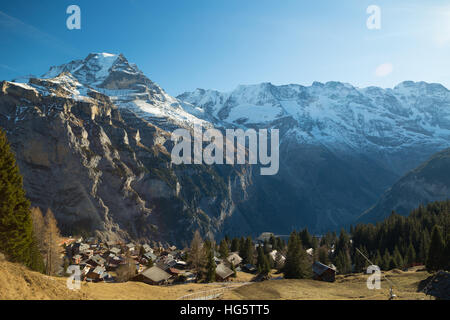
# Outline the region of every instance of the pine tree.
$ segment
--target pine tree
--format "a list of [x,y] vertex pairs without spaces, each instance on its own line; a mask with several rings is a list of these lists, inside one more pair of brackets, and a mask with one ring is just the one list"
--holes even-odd
[[382,269],[383,262],[383,258],[382,258],[379,250],[377,250],[375,257],[373,261],[373,263],[381,269]]
[[244,262],[244,263],[249,264],[254,264],[254,246],[251,237],[248,237],[245,242],[245,247],[244,245],[245,250],[244,257],[245,255]]
[[233,273],[232,277],[235,278],[237,277],[237,274],[236,269],[234,265],[235,264],[231,264],[230,268],[233,272]]
[[206,278],[205,280],[207,283],[214,282],[216,278],[216,268],[217,266],[214,259],[214,253],[213,249],[210,244],[205,242],[205,248],[206,252],[205,255],[207,256],[206,273]]
[[262,270],[260,273],[264,275],[268,275],[271,271],[272,270],[271,259],[269,256],[270,255],[266,255],[268,254],[264,255],[264,262]]
[[284,240],[278,237],[277,239],[276,237],[276,244],[277,250],[283,252],[286,248],[286,244]]
[[398,266],[395,258],[393,257],[395,256],[390,256],[389,265],[388,270],[392,270],[397,268]]
[[[361,254],[361,253],[356,250],[355,249],[354,258],[355,268],[355,272],[363,272],[367,269],[368,265],[367,261],[366,260]],[[366,251],[365,247],[360,247],[359,250],[366,256],[368,256],[367,249]]]
[[403,258],[397,246],[395,246],[394,252],[392,258],[394,260],[395,268],[403,268],[404,265]]
[[269,244],[272,246],[272,250],[279,250],[277,246],[277,242],[276,238],[272,235],[271,235],[269,240]]
[[229,253],[228,242],[226,240],[222,240],[220,243],[219,250],[220,255],[222,259],[226,259],[228,257]]
[[316,252],[316,250],[319,246],[319,241],[317,237],[315,236],[313,236],[312,239],[312,247]]
[[257,261],[256,265],[258,273],[262,273],[265,267],[265,262],[266,264],[265,257],[265,256],[263,248],[260,246],[258,246],[257,251]]
[[299,232],[300,239],[302,243],[303,246],[307,249],[313,247],[312,242],[312,238],[307,228],[306,228]]
[[290,237],[288,244],[288,248],[285,266],[283,269],[284,275],[286,279],[296,279],[311,278],[311,265],[308,260],[307,254],[303,247],[300,238],[294,231]]
[[352,270],[351,261],[349,255],[344,251],[340,251],[336,258],[335,264],[337,269],[340,274],[347,274],[351,272]]
[[268,254],[271,250],[270,251],[269,241],[265,240],[264,239],[263,249],[265,254]]
[[426,263],[426,267],[429,272],[437,271],[446,267],[445,265],[447,261],[444,255],[445,247],[441,231],[438,226],[434,226],[431,237],[431,241],[428,253],[428,257]]
[[247,253],[246,246],[246,241],[244,237],[241,237],[239,241],[239,256],[244,260],[242,261],[246,261],[247,257],[246,258]]
[[329,255],[327,247],[323,246],[317,250],[318,252],[318,261],[326,265],[329,265],[330,263]]
[[45,266],[42,254],[41,253],[38,245],[36,242],[34,235],[33,236],[33,237],[31,249],[31,261],[29,267],[33,270],[41,273],[45,273]]
[[237,238],[233,238],[231,244],[231,249],[230,247],[231,252],[239,252],[239,239]]
[[34,268],[38,262],[34,260],[38,257],[35,241],[33,239],[32,223],[30,212],[30,202],[26,199],[23,187],[23,179],[16,164],[15,156],[11,150],[4,131],[0,129],[0,252],[2,252],[7,256],[10,261],[22,263],[29,267]]
[[449,231],[447,238],[446,247],[444,256],[446,257],[446,261],[444,269],[448,271],[450,271],[450,233]]
[[386,271],[390,269],[391,259],[391,257],[389,252],[386,248],[384,254],[382,258],[382,262],[381,266],[380,266],[383,271]]
[[412,244],[413,243],[410,243],[408,249],[407,248],[407,253],[405,259],[405,263],[407,267],[411,267],[416,261],[416,253],[414,248]]

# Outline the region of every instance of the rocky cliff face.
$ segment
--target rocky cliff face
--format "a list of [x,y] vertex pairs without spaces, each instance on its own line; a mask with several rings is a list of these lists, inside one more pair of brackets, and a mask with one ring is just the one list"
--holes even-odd
[[109,97],[94,89],[85,87],[72,75],[66,71],[53,78],[32,79],[26,84],[0,82],[0,126],[6,130],[20,166],[28,196],[34,205],[53,210],[64,234],[96,234],[103,238],[137,239],[186,243],[197,228],[205,234],[220,232],[225,219],[235,211],[234,207],[244,198],[247,172],[244,167],[230,167],[225,171],[220,168],[201,166],[182,166],[172,167],[169,151],[172,146],[169,133],[141,118],[130,110],[118,108]]

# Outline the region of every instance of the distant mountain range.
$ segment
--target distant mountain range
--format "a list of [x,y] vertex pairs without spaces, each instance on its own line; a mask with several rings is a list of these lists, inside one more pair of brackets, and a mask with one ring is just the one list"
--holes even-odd
[[[20,82],[2,82],[0,96],[0,125],[7,130],[25,179],[25,187],[34,204],[53,208],[64,232],[95,232],[104,237],[118,237],[164,241],[187,241],[197,227],[204,233],[217,236],[225,235],[256,234],[267,230],[284,235],[294,228],[308,227],[312,232],[318,233],[355,223],[359,219],[374,221],[396,208],[412,208],[420,201],[438,200],[448,196],[448,189],[427,187],[424,197],[408,197],[409,191],[395,187],[414,173],[409,173],[434,154],[450,146],[450,92],[440,84],[404,82],[392,89],[372,87],[360,89],[340,82],[314,83],[310,86],[294,85],[277,86],[267,83],[240,87],[229,93],[200,89],[172,97],[148,78],[122,55],[99,53],[53,68],[39,78],[30,77]],[[223,129],[232,128],[280,128],[280,173],[275,176],[262,176],[250,166],[213,166],[199,165],[173,166],[170,162],[170,132],[177,127],[191,128],[196,124]],[[386,201],[388,193],[398,189],[395,200]],[[450,176],[448,169],[441,175]]]

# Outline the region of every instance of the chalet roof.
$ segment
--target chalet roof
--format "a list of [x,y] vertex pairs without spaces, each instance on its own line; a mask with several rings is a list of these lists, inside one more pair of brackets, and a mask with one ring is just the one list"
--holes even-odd
[[335,266],[328,266],[321,263],[317,261],[313,264],[312,268],[314,273],[318,275],[321,275],[328,270],[333,270],[335,273],[337,269],[333,268]]
[[143,248],[145,252],[153,252],[152,248],[147,244],[145,244],[141,247]]
[[257,239],[257,240],[262,242],[266,240],[270,240],[271,237],[275,235],[274,234],[270,232],[263,232]]
[[117,255],[118,254],[122,251],[118,248],[114,247],[109,250],[109,251]]
[[145,259],[146,258],[147,260],[151,260],[150,259],[153,261],[155,261],[157,258],[158,257],[154,254],[150,252],[148,252],[143,255]]
[[278,251],[276,250],[272,250],[269,254],[272,259],[275,260],[276,260],[278,253]]
[[170,273],[175,274],[183,274],[184,272],[184,271],[174,268],[169,268]]
[[236,253],[231,253],[227,258],[226,260],[230,263],[231,263],[235,266],[241,263],[243,259]]
[[96,255],[92,256],[89,260],[90,260],[96,263],[96,264],[103,265],[106,261],[105,259],[98,255]]
[[94,269],[89,271],[95,273],[99,275],[103,274],[106,270],[104,267],[98,266]]
[[216,269],[216,273],[220,278],[225,279],[234,274],[234,272],[229,268],[222,263],[222,264],[217,265]]
[[147,269],[142,272],[141,275],[149,279],[154,282],[159,282],[167,280],[172,276],[166,272],[158,267],[157,266],[153,266],[153,267]]

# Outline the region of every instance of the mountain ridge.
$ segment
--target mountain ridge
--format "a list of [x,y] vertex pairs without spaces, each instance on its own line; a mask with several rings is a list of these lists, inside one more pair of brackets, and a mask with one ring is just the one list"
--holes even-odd
[[358,218],[358,222],[369,222],[373,223],[384,219],[393,211],[402,215],[408,215],[413,208],[436,201],[442,201],[447,200],[450,196],[450,148],[432,155],[429,159],[416,168],[407,173],[401,178],[381,196],[377,203],[366,211]]

